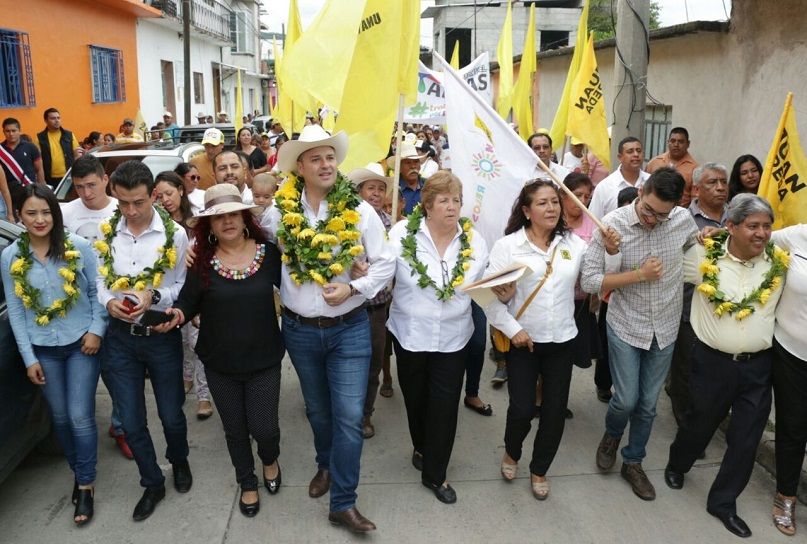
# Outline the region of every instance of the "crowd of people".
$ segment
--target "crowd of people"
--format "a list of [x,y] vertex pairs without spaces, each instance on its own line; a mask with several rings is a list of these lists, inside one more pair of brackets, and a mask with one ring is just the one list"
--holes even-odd
[[[377,433],[372,420],[377,394],[393,396],[391,353],[406,411],[414,466],[423,484],[444,504],[459,500],[448,476],[464,384],[464,406],[485,417],[494,411],[478,394],[489,333],[497,366],[493,382],[506,385],[509,396],[500,469],[503,480],[516,480],[524,442],[538,417],[529,468],[531,493],[542,502],[551,496],[548,474],[563,437],[573,368],[595,365],[596,398],[608,404],[602,439],[592,451],[597,468],[610,471],[621,453],[621,475],[640,499],[655,500],[655,489],[642,468],[662,388],[667,384],[678,426],[664,474],[665,485],[677,490],[729,412],[726,451],[707,498],[707,510],[738,537],[752,534],[735,505],[749,479],[775,390],[777,483],[771,519],[781,533],[795,535],[795,499],[807,438],[807,311],[807,229],[801,224],[773,232],[774,211],[756,192],[763,168],[751,154],[739,157],[731,170],[712,161],[699,165],[689,153],[689,133],[679,126],[670,132],[667,151],[645,164],[641,140],[629,136],[618,143],[618,168],[611,173],[577,141],[559,165],[550,136],[541,130],[526,142],[557,180],[539,168],[510,204],[506,229],[491,248],[462,213],[462,182],[446,168],[450,148],[445,136],[433,127],[415,127],[401,140],[399,180],[390,176],[395,139],[388,158],[344,174],[339,169],[350,144],[345,133],[330,134],[313,122],[288,142],[281,132],[256,141],[248,130],[239,132],[236,150],[224,150],[222,132],[212,127],[203,134],[204,154],[156,176],[141,161],[122,162],[109,176],[93,154],[68,158],[74,136],[57,126],[38,135],[39,148],[22,146],[18,121],[5,119],[2,162],[10,191],[3,192],[9,220],[18,219],[27,230],[2,253],[2,277],[12,326],[30,381],[41,386],[74,479],[74,522],[82,526],[93,518],[98,440],[94,403],[98,377],[103,379],[113,400],[110,433],[136,462],[144,491],[132,514],[137,522],[149,518],[167,491],[146,420],[144,380],[150,378],[178,493],[193,486],[183,401],[195,388],[200,419],[218,411],[240,492],[239,511],[252,518],[261,508],[251,440],[256,440],[264,487],[273,495],[281,489],[279,401],[282,359],[287,352],[298,376],[314,441],[316,471],[308,487],[312,498],[330,493],[329,522],[363,534],[377,527],[356,508],[363,441]],[[521,280],[492,287],[493,301],[480,307],[462,287],[518,263],[530,267]],[[70,168],[78,199],[61,205],[46,184],[61,167]],[[270,155],[263,139],[276,141]],[[400,202],[391,205],[396,184]]]

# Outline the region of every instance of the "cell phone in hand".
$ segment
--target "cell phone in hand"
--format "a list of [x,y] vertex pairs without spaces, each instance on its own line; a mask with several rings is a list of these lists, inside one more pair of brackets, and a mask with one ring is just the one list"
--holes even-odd
[[135,310],[133,309],[141,303],[138,298],[132,295],[125,295],[122,301],[122,305],[126,308],[126,313],[131,313]]

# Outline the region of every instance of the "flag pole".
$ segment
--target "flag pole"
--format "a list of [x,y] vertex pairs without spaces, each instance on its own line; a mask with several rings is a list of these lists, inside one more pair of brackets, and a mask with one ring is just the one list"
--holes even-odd
[[544,163],[540,158],[537,163],[540,168],[546,173],[547,173],[554,182],[565,194],[571,198],[573,202],[581,208],[593,221],[602,231],[607,230],[607,228],[577,197],[571,190],[566,187]]
[[394,225],[397,221],[399,197],[398,198],[401,160],[401,150],[403,131],[403,116],[405,95],[402,92],[399,96],[399,100],[397,118],[396,142],[394,166],[394,171],[392,197],[392,216],[391,220]]

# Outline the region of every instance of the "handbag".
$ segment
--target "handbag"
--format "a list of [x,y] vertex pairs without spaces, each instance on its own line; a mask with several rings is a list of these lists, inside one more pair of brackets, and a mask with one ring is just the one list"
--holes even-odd
[[[543,286],[546,281],[553,271],[553,264],[558,245],[556,245],[549,261],[544,275],[533,291],[519,309],[515,316],[516,321],[520,318]],[[511,339],[500,330],[492,326],[492,341],[495,349],[502,353],[507,353],[510,349]]]

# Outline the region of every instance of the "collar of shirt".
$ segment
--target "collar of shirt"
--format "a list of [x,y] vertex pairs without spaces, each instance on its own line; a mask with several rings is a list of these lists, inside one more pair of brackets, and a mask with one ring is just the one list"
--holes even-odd
[[688,208],[690,212],[693,216],[699,216],[711,223],[715,224],[715,226],[720,226],[724,225],[727,217],[727,204],[724,204],[722,211],[721,218],[719,222],[714,220],[703,212],[699,205],[699,199],[695,198],[691,202]]
[[[428,244],[424,243],[423,246],[434,259],[439,262],[445,260],[447,260],[440,256],[426,223],[426,219],[421,219],[419,228],[416,234],[416,237],[428,239]],[[450,253],[453,246],[458,238],[462,233],[462,229],[457,222],[455,233],[445,252]]]
[[747,260],[743,260],[737,257],[730,252],[729,249],[730,242],[732,237],[729,234],[724,243],[724,255],[718,259],[729,259],[739,264],[744,265],[751,264],[752,266],[757,263],[770,261],[765,249],[758,255]]
[[412,188],[408,186],[407,182],[402,178],[400,179],[399,188],[402,191],[406,191],[415,192],[421,190],[425,184],[425,180],[419,176],[418,180],[418,184],[416,188]]
[[520,246],[526,246],[540,253],[549,255],[555,247],[561,242],[564,237],[562,236],[554,236],[547,250],[545,251],[532,243],[527,235],[527,227],[521,227],[523,228],[515,233],[516,239],[516,244]]
[[136,238],[144,235],[152,231],[165,232],[165,230],[162,219],[156,209],[152,208],[153,214],[149,225],[142,233],[136,236],[130,232],[125,216],[121,216],[121,218],[117,225],[117,231],[131,236]]

